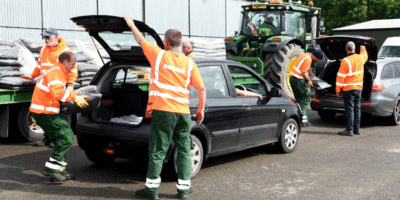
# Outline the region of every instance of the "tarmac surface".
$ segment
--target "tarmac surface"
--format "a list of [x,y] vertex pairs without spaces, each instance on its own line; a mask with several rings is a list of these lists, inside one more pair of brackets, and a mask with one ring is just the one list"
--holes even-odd
[[[250,199],[254,200],[263,199],[400,199],[400,126],[386,125],[387,119],[368,117],[362,118],[361,135],[349,137],[336,135],[338,131],[344,130],[346,120],[344,114],[339,114],[331,121],[322,120],[315,111],[308,110],[308,117],[314,126],[302,129],[298,145],[295,151],[289,154],[278,154],[273,145],[267,145],[240,152],[208,159],[204,164],[200,172],[192,181],[193,195],[188,199]],[[77,179],[60,185],[49,184],[49,178],[41,174],[45,162],[50,156],[52,148],[33,146],[33,142],[19,143],[0,138],[0,199],[135,199],[135,190],[143,189],[146,177],[147,163],[143,161],[119,159],[109,166],[98,166],[89,161],[82,150],[78,147],[76,140],[68,155],[68,172],[77,174]],[[176,180],[167,169],[162,175],[162,182],[160,188],[160,199],[176,199]],[[132,154],[147,154],[147,152],[132,152]]]

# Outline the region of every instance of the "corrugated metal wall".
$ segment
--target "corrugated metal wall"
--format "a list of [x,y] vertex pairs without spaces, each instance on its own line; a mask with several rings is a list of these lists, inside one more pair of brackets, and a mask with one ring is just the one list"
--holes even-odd
[[71,39],[90,40],[88,34],[70,20],[71,17],[86,15],[106,15],[129,16],[137,20],[143,21],[159,33],[162,38],[164,33],[167,29],[174,28],[180,30],[185,36],[198,37],[223,38],[232,34],[239,29],[241,5],[247,3],[237,0],[132,0],[0,0],[0,39],[7,40],[14,40],[18,38],[30,38],[41,39],[40,35],[42,28],[50,27],[54,27],[58,29],[61,37]]

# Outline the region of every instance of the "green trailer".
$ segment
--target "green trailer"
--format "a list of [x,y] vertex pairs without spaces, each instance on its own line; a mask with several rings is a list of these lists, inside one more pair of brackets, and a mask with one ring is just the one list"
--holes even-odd
[[33,141],[42,140],[44,136],[43,130],[38,126],[36,124],[34,120],[30,115],[29,109],[33,91],[32,87],[28,89],[0,89],[0,137],[7,138],[18,138],[18,136],[22,136],[29,141]]

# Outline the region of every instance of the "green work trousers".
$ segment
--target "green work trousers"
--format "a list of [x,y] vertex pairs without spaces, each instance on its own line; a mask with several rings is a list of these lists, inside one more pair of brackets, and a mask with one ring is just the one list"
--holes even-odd
[[307,84],[304,79],[299,79],[295,77],[291,76],[290,75],[290,79],[289,79],[291,87],[293,91],[294,96],[296,101],[300,106],[302,115],[302,120],[303,124],[307,124],[308,123],[308,119],[306,114],[306,110],[309,106],[311,101],[311,96],[308,85]]
[[[160,176],[164,159],[171,143],[171,139],[173,139],[175,143],[177,151],[177,163],[178,179],[190,182],[192,171],[191,149],[192,141],[190,134],[191,128],[191,118],[189,114],[175,113],[155,110],[152,112],[151,133],[149,143],[149,161],[148,166],[147,179],[156,183],[154,184],[148,184],[146,180],[146,192],[153,195],[158,194],[159,185],[161,181]],[[183,189],[178,189],[179,194],[186,194],[190,188],[190,183],[188,188]]]
[[44,170],[50,172],[64,172],[67,161],[66,159],[66,155],[68,151],[71,147],[73,142],[74,136],[73,132],[70,126],[66,120],[62,116],[58,114],[39,114],[31,113],[36,122],[43,130],[48,137],[50,141],[54,144],[54,149],[49,161],[46,164]]

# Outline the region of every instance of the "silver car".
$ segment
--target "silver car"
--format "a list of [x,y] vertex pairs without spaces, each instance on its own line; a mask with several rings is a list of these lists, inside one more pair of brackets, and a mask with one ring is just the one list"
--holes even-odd
[[311,109],[318,111],[319,116],[324,119],[331,119],[335,116],[337,112],[344,112],[344,102],[342,98],[337,98],[335,92],[336,82],[336,78],[340,65],[340,61],[347,56],[345,50],[345,46],[348,41],[353,41],[356,45],[356,53],[359,53],[360,44],[366,46],[368,54],[368,60],[364,66],[364,82],[361,101],[361,113],[376,116],[388,117],[390,121],[395,125],[400,125],[400,59],[396,58],[390,58],[377,60],[377,48],[374,39],[366,37],[356,36],[341,36],[337,35],[335,36],[326,37],[316,39],[316,43],[320,45],[325,54],[329,60],[319,78],[331,85],[331,87],[320,90],[315,90],[315,95],[312,96]]

